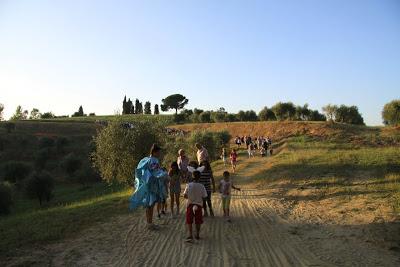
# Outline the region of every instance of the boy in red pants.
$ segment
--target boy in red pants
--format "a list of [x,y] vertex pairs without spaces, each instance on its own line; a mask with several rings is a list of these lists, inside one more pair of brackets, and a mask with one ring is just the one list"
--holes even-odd
[[186,240],[189,242],[193,241],[193,234],[192,225],[194,220],[196,227],[196,235],[195,237],[198,241],[200,238],[200,229],[203,222],[203,216],[202,212],[203,198],[207,198],[207,193],[205,187],[199,183],[200,175],[200,171],[193,171],[193,181],[189,183],[186,187],[184,192],[184,196],[187,200],[186,221],[188,227],[189,235]]

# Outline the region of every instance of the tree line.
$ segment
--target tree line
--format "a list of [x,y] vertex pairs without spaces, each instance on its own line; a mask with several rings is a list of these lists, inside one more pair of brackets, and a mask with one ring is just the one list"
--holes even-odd
[[[160,114],[160,109],[164,112],[171,110],[175,110],[174,121],[178,123],[189,122],[197,123],[202,122],[224,122],[247,121],[273,121],[277,120],[308,121],[329,121],[352,124],[365,125],[362,115],[359,111],[357,106],[336,105],[328,104],[322,108],[323,114],[316,110],[310,109],[308,104],[301,106],[295,105],[291,102],[279,102],[270,108],[264,107],[258,114],[253,110],[242,110],[237,113],[229,113],[222,107],[217,110],[204,110],[196,108],[192,109],[184,109],[190,100],[180,94],[174,94],[162,99],[162,105],[155,104],[152,112],[152,104],[147,100],[144,105],[139,99],[135,99],[135,103],[129,98],[124,97],[122,104],[122,114],[152,114],[156,115]],[[382,118],[385,125],[400,125],[400,100],[393,100],[385,105],[382,111]],[[39,109],[33,108],[30,113],[19,105],[10,120],[40,119],[46,119],[67,117],[69,116],[56,116],[51,112],[40,113]],[[77,111],[70,116],[75,117],[87,116],[84,112],[81,105]],[[3,120],[3,115],[4,105],[0,103],[0,120]],[[89,116],[95,116],[95,113],[89,113]]]

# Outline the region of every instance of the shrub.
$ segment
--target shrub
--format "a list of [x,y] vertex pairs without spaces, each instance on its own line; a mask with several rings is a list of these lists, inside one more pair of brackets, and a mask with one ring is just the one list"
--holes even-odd
[[[212,160],[216,159],[217,155],[217,150],[218,150],[215,137],[212,132],[207,131],[203,130],[199,130],[197,131],[193,131],[190,136],[189,141],[190,147],[194,148],[196,143],[198,143],[202,145],[208,150],[209,154],[210,160]],[[195,158],[194,154],[193,156],[192,154],[193,158]]]
[[12,194],[12,188],[10,184],[6,183],[2,182],[4,183],[0,183],[0,215],[3,214],[8,214],[10,213],[10,209],[13,203]]
[[62,166],[63,168],[70,177],[73,177],[76,171],[82,166],[82,162],[74,153],[70,153],[64,158],[62,162]]
[[265,107],[260,111],[258,116],[260,121],[275,121],[276,119],[276,117],[273,111],[267,107]]
[[285,103],[279,102],[276,104],[271,108],[275,115],[278,120],[292,120],[295,118],[296,112],[296,108],[293,103],[289,102]]
[[174,114],[173,117],[174,122],[178,124],[180,123],[184,123],[186,120],[186,115],[181,113],[179,114]]
[[223,110],[219,110],[215,112],[212,112],[211,117],[213,121],[218,122],[222,122],[226,121],[227,112],[226,112]]
[[85,185],[89,183],[101,181],[101,179],[100,175],[96,172],[94,168],[87,164],[85,164],[77,173],[76,177],[78,182],[83,185]]
[[55,118],[55,115],[51,112],[46,112],[41,115],[41,119],[50,119]]
[[41,148],[37,153],[34,160],[34,164],[36,169],[41,170],[45,168],[47,162],[50,158],[50,152],[49,148]]
[[7,133],[11,133],[11,131],[15,130],[16,126],[15,123],[11,122],[7,122],[3,124],[5,129],[7,130]]
[[4,150],[5,146],[4,143],[5,145],[5,140],[4,139],[0,137],[0,152]]
[[132,183],[132,174],[134,169],[142,158],[149,155],[149,150],[152,144],[156,143],[162,146],[165,144],[166,137],[163,125],[152,121],[138,121],[133,124],[133,128],[128,128],[121,127],[122,119],[117,119],[108,124],[108,126],[102,129],[95,138],[96,149],[93,156],[95,166],[99,171],[103,179],[109,182],[124,182]]
[[382,114],[383,121],[385,125],[399,125],[400,123],[400,100],[393,100],[385,105],[383,109]]
[[229,132],[225,130],[223,131],[213,133],[216,141],[216,143],[219,147],[220,148],[228,144],[229,144],[230,140],[231,140],[231,136]]
[[45,172],[34,172],[26,181],[25,187],[25,191],[26,195],[30,198],[36,198],[39,200],[40,206],[42,205],[43,201],[47,201],[48,202],[51,200],[52,194],[54,187],[54,181],[53,177],[51,177],[49,173]]
[[25,179],[27,177],[28,177],[31,172],[31,166],[28,164],[23,162],[13,161],[7,161],[3,166],[3,179],[12,183],[18,183]]
[[230,122],[234,122],[237,121],[237,118],[235,114],[230,113],[228,114],[227,114],[225,118],[226,120],[226,121]]
[[179,136],[168,136],[163,148],[164,148],[163,158],[163,162],[164,166],[169,166],[172,162],[177,160],[178,154],[179,149],[184,149],[188,154],[188,152],[193,150],[193,147],[189,147],[188,139],[187,137]]
[[351,124],[364,125],[364,121],[362,115],[358,112],[358,107],[354,106],[349,106],[341,105],[336,111],[335,118],[337,122],[339,122]]
[[56,148],[58,152],[63,153],[64,153],[64,148],[68,145],[69,141],[68,138],[64,137],[58,137],[56,140]]
[[29,143],[29,139],[26,137],[20,137],[19,140],[20,148],[21,146],[22,150],[24,150],[28,147]]
[[209,111],[204,111],[206,112],[202,112],[199,116],[199,118],[200,122],[204,123],[208,123],[211,122],[211,112]]
[[46,137],[42,137],[41,139],[40,137],[39,143],[39,147],[40,149],[45,148],[49,148],[54,146],[54,142],[55,143],[53,138]]
[[[188,143],[189,148],[194,147],[196,143],[200,143],[202,145],[208,150],[210,159],[211,161],[217,159],[219,155],[221,147],[222,147],[229,143],[231,136],[227,131],[217,132],[213,132],[202,130],[200,131],[196,131],[192,132],[189,138]],[[195,159],[195,155],[191,155],[194,157]]]

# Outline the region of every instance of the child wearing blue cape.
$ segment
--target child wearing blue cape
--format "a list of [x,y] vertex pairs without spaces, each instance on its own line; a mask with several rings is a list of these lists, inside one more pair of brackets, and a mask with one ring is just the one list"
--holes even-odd
[[150,152],[150,156],[142,159],[137,166],[135,173],[135,191],[130,200],[130,210],[135,209],[141,206],[146,207],[146,217],[147,225],[149,230],[158,230],[157,226],[153,224],[153,212],[155,203],[165,200],[166,196],[166,192],[163,188],[164,180],[168,173],[162,169],[160,165],[159,159],[161,155],[161,149],[158,145],[154,144],[153,145]]

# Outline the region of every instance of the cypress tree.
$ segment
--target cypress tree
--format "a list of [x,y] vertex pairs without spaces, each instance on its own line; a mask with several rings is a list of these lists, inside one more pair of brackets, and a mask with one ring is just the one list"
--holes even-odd
[[126,94],[123,100],[122,114],[127,114],[127,107]]
[[154,109],[154,115],[158,115],[159,113],[159,108],[158,104],[155,104]]
[[135,102],[135,114],[140,114],[141,113],[140,110],[140,103],[138,99],[136,99]]
[[151,104],[148,100],[146,103],[145,101],[144,110],[144,114],[151,114]]

